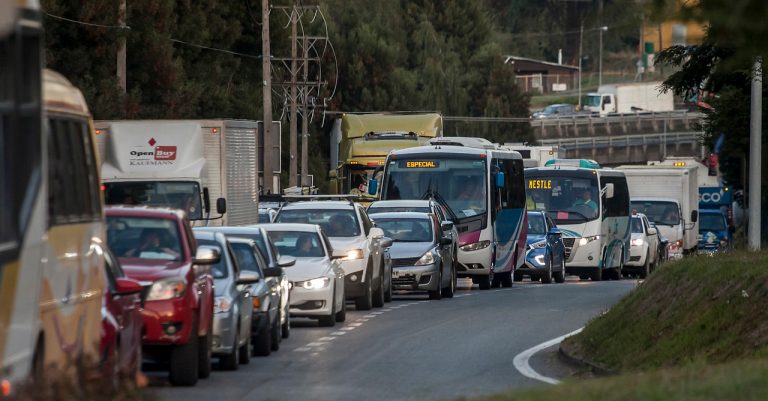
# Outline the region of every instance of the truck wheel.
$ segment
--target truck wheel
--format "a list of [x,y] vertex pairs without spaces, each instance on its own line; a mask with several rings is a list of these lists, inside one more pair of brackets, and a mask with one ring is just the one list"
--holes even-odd
[[251,337],[249,333],[246,343],[242,345],[239,351],[239,358],[238,362],[241,364],[246,365],[250,363],[251,355]]
[[232,371],[237,370],[239,366],[240,352],[239,341],[240,343],[239,332],[239,326],[236,332],[232,350],[229,354],[224,355],[219,358],[220,367],[224,370]]
[[199,338],[198,342],[199,350],[199,356],[198,377],[204,379],[210,376],[212,368],[212,343],[213,339],[212,330],[213,330],[212,317],[211,322],[208,326],[208,331],[206,335]]
[[195,324],[188,342],[182,345],[173,347],[171,351],[170,360],[169,379],[172,385],[177,386],[193,386],[197,383],[199,375],[198,366],[200,360],[197,331],[197,327]]
[[369,269],[366,270],[367,279],[363,295],[355,299],[356,309],[360,311],[364,310],[368,310],[372,309],[372,289],[371,285],[372,277],[372,270],[369,264]]
[[270,355],[271,351],[271,321],[270,323],[267,316],[267,322],[265,327],[260,331],[259,331],[255,337],[253,352],[255,356],[266,356]]

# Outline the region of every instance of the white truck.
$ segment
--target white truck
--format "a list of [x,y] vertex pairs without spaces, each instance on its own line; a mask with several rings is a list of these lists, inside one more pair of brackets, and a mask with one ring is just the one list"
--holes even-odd
[[559,159],[558,147],[554,145],[548,146],[531,146],[520,143],[504,143],[502,146],[506,149],[517,151],[523,158],[524,168],[535,167],[543,167],[547,161],[554,159]]
[[[120,121],[95,121],[95,125],[98,150],[101,161],[101,176],[107,204],[135,204],[171,207],[185,210],[196,225],[245,225],[258,223],[258,172],[257,122],[245,120],[124,120]],[[210,199],[216,199],[216,211],[220,216],[211,216]]]
[[661,89],[662,81],[601,85],[596,93],[587,93],[584,110],[604,116],[613,113],[660,112],[674,111],[674,99],[671,91],[663,92]]
[[699,194],[697,170],[693,167],[627,165],[616,168],[625,174],[629,188],[632,211],[645,214],[669,241],[670,245],[669,252],[670,257],[678,257],[695,252],[698,244],[698,200]]

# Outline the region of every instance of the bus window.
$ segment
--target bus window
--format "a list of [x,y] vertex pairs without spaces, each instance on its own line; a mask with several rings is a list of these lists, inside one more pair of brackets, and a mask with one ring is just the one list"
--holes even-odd
[[614,183],[614,194],[613,198],[607,199],[604,196],[604,218],[611,217],[620,217],[629,215],[630,207],[630,199],[626,178],[622,177],[604,176],[601,179],[601,187],[604,188],[607,183]]

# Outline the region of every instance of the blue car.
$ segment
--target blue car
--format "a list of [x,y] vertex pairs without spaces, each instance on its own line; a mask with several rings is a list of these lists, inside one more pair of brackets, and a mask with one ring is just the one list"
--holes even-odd
[[699,209],[699,224],[698,247],[699,252],[711,253],[727,251],[731,245],[731,232],[728,226],[726,216],[720,209]]
[[551,219],[543,212],[528,211],[528,228],[525,264],[514,273],[514,281],[521,281],[525,275],[530,277],[532,282],[540,280],[547,284],[552,282],[563,283],[565,279],[565,247],[562,240],[562,234]]

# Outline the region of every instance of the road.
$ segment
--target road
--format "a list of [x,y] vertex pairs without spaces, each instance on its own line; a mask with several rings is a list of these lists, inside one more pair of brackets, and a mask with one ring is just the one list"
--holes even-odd
[[[571,278],[564,284],[552,285],[517,283],[513,288],[484,291],[469,287],[470,281],[460,280],[460,289],[454,299],[427,302],[424,296],[396,294],[394,301],[383,308],[362,313],[349,304],[346,322],[333,328],[321,328],[313,321],[294,318],[291,337],[283,342],[279,351],[268,357],[256,358],[236,372],[214,371],[211,377],[190,388],[173,388],[168,385],[162,373],[152,374],[150,392],[165,401],[214,400],[290,400],[308,398],[315,400],[449,400],[464,396],[487,395],[514,388],[545,385],[522,375],[513,367],[513,357],[526,349],[579,328],[616,302],[638,283],[634,280],[603,282],[578,281]],[[569,368],[553,357],[556,346],[534,355],[529,364],[541,374],[558,378],[569,374]]]

